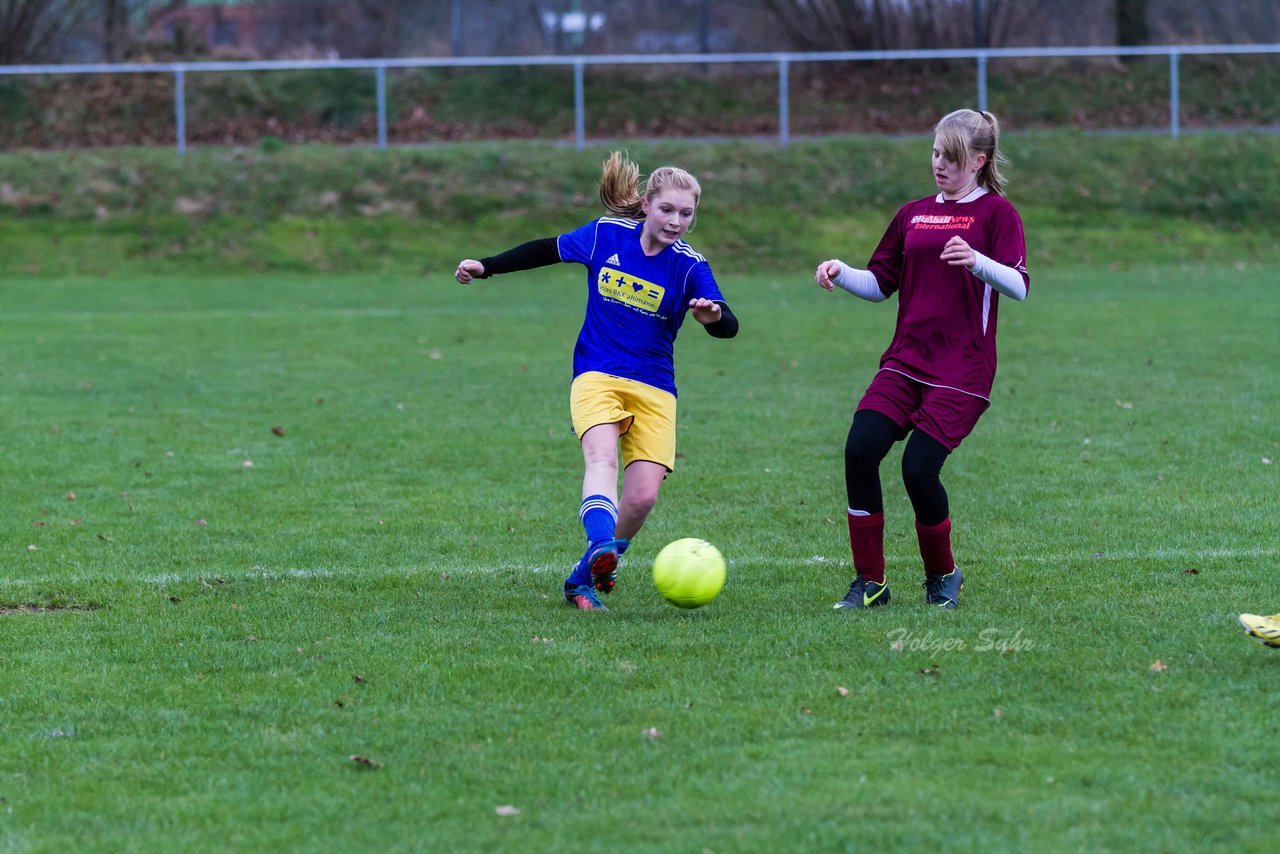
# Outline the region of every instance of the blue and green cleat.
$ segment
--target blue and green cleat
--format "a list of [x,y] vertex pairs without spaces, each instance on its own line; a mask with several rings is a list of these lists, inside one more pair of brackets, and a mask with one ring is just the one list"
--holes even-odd
[[564,596],[566,603],[581,610],[597,610],[604,611],[608,610],[596,593],[591,584],[571,585],[566,583],[564,590]]

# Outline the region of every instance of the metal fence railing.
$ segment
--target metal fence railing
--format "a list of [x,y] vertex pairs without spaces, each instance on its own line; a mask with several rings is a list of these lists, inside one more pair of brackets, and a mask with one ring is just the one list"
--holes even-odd
[[335,69],[372,70],[375,74],[378,148],[387,147],[387,69],[557,66],[573,69],[575,142],[579,149],[585,147],[584,71],[586,66],[752,64],[775,65],[778,79],[778,142],[785,145],[790,141],[789,110],[789,71],[792,64],[826,62],[966,59],[975,61],[976,102],[981,110],[987,108],[987,70],[990,59],[1113,57],[1168,57],[1169,66],[1169,135],[1180,136],[1180,96],[1179,59],[1183,56],[1207,56],[1280,54],[1280,44],[1203,44],[1124,47],[1115,46],[818,52],[538,56],[252,61],[220,61],[120,64],[39,65],[0,65],[0,76],[144,73],[170,73],[174,79],[175,144],[179,155],[186,152],[186,105],[185,84],[188,73]]

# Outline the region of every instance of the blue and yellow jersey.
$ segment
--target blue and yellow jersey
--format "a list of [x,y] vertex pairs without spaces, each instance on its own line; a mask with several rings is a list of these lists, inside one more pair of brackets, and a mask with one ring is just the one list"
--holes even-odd
[[642,222],[623,218],[602,217],[556,238],[561,261],[581,263],[588,268],[588,295],[585,319],[574,350],[573,377],[592,370],[638,381],[676,394],[672,346],[693,298],[724,300],[706,259],[681,239],[652,257],[645,255],[640,245]]

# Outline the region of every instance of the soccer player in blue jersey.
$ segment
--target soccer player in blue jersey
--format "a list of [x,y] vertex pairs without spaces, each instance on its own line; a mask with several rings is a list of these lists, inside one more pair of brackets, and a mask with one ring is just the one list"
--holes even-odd
[[[702,190],[695,177],[681,169],[665,165],[649,175],[641,192],[639,167],[615,151],[603,164],[599,196],[609,214],[561,235],[528,242],[492,257],[461,260],[454,276],[462,285],[494,275],[559,263],[580,263],[587,268],[587,312],[574,349],[570,403],[573,428],[580,441],[585,468],[579,517],[586,533],[587,548],[564,584],[564,601],[583,610],[607,610],[598,594],[614,590],[619,560],[655,505],[661,484],[675,464],[676,385],[674,379],[673,345],[687,312],[717,339],[735,337],[739,323],[725,301],[706,259],[682,239],[694,221]],[[622,459],[622,487],[619,499],[619,452]]]
[[849,536],[856,576],[844,598],[834,605],[839,610],[883,606],[891,599],[884,566],[884,513],[878,467],[894,443],[906,439],[902,457],[902,478],[913,507],[927,603],[945,608],[957,608],[963,576],[953,560],[948,496],[940,480],[941,468],[989,406],[996,365],[996,330],[1001,299],[1024,300],[1029,288],[1023,227],[1019,215],[1005,195],[998,148],[999,126],[994,114],[964,109],[950,113],[936,124],[931,165],[937,193],[902,205],[863,270],[834,259],[820,263],[814,278],[828,292],[837,287],[870,302],[880,302],[897,293],[898,305],[895,332],[878,371],[856,408],[845,446]]

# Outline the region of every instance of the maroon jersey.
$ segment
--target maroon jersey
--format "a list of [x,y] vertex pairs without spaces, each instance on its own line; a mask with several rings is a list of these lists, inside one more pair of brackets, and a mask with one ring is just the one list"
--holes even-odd
[[881,369],[893,370],[930,385],[948,387],[989,400],[996,367],[996,333],[999,293],[962,266],[951,266],[938,257],[951,236],[960,235],[975,251],[1019,271],[1030,287],[1025,265],[1025,243],[1021,219],[1007,198],[978,189],[961,200],[943,201],[940,194],[907,203],[899,210],[867,264],[886,296],[898,293],[898,311],[894,337],[881,359]]

